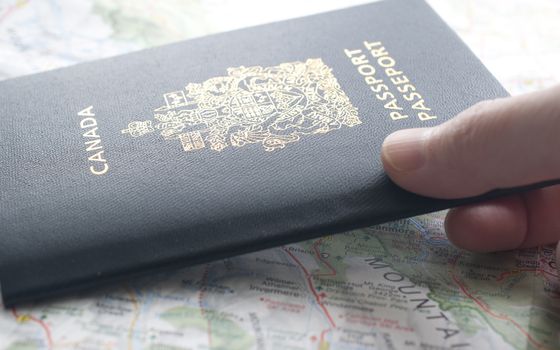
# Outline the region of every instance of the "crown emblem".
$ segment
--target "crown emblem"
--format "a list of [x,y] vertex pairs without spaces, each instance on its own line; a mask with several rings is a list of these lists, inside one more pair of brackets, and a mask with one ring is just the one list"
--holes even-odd
[[153,120],[131,122],[120,132],[135,137],[157,132],[165,140],[178,140],[185,152],[203,149],[207,147],[214,151],[221,151],[228,147],[240,147],[252,144],[260,144],[267,152],[281,149],[307,135],[324,134],[345,126],[352,127],[361,123],[357,111],[340,87],[330,68],[320,59],[309,59],[304,62],[292,62],[264,68],[260,66],[229,68],[227,76],[212,78],[198,84],[188,84],[184,90],[165,93],[163,97],[165,104],[154,110]]
[[154,129],[152,126],[152,122],[150,121],[135,121],[128,124],[128,128],[121,131],[121,132],[125,134],[129,134],[134,137],[138,137],[154,131]]

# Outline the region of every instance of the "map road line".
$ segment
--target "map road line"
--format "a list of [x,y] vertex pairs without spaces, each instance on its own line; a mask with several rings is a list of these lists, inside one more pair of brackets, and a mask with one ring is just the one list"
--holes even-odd
[[328,269],[332,272],[328,273],[315,274],[315,276],[336,276],[336,271],[328,261],[324,260],[322,256],[321,257],[321,252],[319,251],[318,246],[322,243],[322,239],[318,239],[313,245],[313,249],[317,257],[324,265],[328,267]]
[[311,275],[299,259],[284,246],[282,246],[282,249],[297,263],[304,273],[309,286],[310,290],[314,296],[317,303],[322,310],[324,314],[327,318],[330,324],[329,328],[323,330],[321,333],[319,345],[319,349],[323,349],[325,342],[324,338],[326,333],[333,331],[331,330],[337,327],[333,319],[328,310],[322,302],[321,297],[317,292],[313,284],[312,279],[313,275]]
[[129,328],[127,337],[128,343],[128,350],[132,350],[133,348],[133,339],[134,331],[140,312],[137,298],[135,293],[134,290],[129,287],[125,287],[127,293],[131,299],[133,303],[134,315],[131,321]]
[[20,315],[17,312],[16,307],[12,308],[12,313],[15,318],[17,322],[24,322],[27,320],[29,320],[38,324],[44,331],[46,335],[47,341],[48,349],[53,349],[53,342],[51,332],[48,326],[44,321],[33,316],[28,314]]
[[495,313],[483,302],[470,293],[467,288],[460,280],[455,274],[453,270],[455,269],[457,263],[460,258],[460,255],[453,261],[452,266],[451,277],[460,289],[462,293],[474,302],[479,306],[481,310],[490,316],[497,319],[509,322],[522,333],[525,335],[529,342],[539,349],[545,349],[544,344],[540,343],[535,339],[517,322],[506,315],[499,315]]
[[4,13],[0,14],[0,23],[10,16],[18,7],[25,5],[28,1],[29,0],[23,0],[25,1],[18,0],[20,1],[16,1],[16,3],[8,8]]

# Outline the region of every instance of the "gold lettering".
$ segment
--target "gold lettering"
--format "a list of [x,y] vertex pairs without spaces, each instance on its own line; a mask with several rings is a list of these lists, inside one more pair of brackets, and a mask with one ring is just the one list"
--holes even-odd
[[398,71],[393,68],[387,68],[385,71],[386,75],[390,77],[397,75],[402,75],[403,73],[402,71]]
[[423,98],[412,105],[412,108],[416,110],[420,110],[431,111],[431,109],[426,106]]
[[390,92],[389,91],[381,93],[381,95],[379,94],[376,95],[377,99],[379,99],[381,101],[385,101],[389,98],[394,99],[394,95]]
[[86,147],[86,152],[97,152],[88,156],[88,161],[94,164],[90,163],[89,171],[95,175],[103,175],[108,172],[109,168],[107,161],[104,157],[104,152],[101,139],[98,133],[97,121],[94,117],[93,106],[89,106],[76,114],[82,118],[79,124],[81,129],[87,129],[81,136],[89,140],[85,141],[84,144]]
[[373,76],[368,76],[364,78],[366,79],[365,80],[368,85],[373,85],[378,84],[383,82],[383,80],[379,79],[377,79]]
[[[345,54],[356,68],[359,74],[363,76],[366,83],[374,94],[375,98],[384,103],[383,108],[389,111],[389,114],[392,120],[398,120],[410,117],[403,113],[405,107],[418,111],[425,111],[416,113],[421,122],[437,118],[437,116],[429,114],[431,111],[426,102],[415,86],[405,74],[399,69],[396,61],[389,53],[381,41],[363,41],[364,47],[375,60],[371,63],[369,62],[367,52],[364,55],[362,50],[352,50],[344,49]],[[383,79],[376,75],[381,66],[383,69],[385,76],[390,80],[392,87],[384,83]],[[405,102],[405,106],[401,106],[399,103],[401,97],[410,103],[410,105]],[[400,93],[398,98],[393,92],[395,88]]]
[[101,145],[101,139],[94,139],[96,140],[92,140],[85,142],[85,145],[87,145],[86,151],[89,151],[87,152],[98,150],[103,148]]
[[93,128],[87,131],[83,134],[83,137],[98,138],[99,138],[99,135],[97,133],[98,128],[96,127]]
[[90,167],[90,172],[95,175],[103,175],[107,173],[109,169],[109,167],[107,163],[104,163],[100,165],[102,166],[101,170],[97,170],[97,168],[93,166]]
[[361,56],[353,57],[352,56],[351,61],[353,64],[361,67],[363,65],[367,65],[369,62],[366,57],[366,55],[359,55]]
[[82,129],[96,126],[97,124],[96,120],[95,119],[91,117],[89,117],[82,119],[80,122],[80,126]]
[[424,112],[420,112],[419,111],[418,116],[421,121],[425,121],[438,118],[434,115],[429,115],[428,113]]
[[411,84],[406,84],[402,86],[397,86],[397,90],[402,93],[406,93],[410,91],[416,91],[416,88]]
[[345,54],[350,58],[354,56],[355,55],[363,53],[361,52],[363,51],[359,49],[355,50],[352,50],[344,49]]
[[408,115],[401,114],[400,112],[390,112],[390,117],[394,120],[396,120],[408,118]]
[[369,76],[374,75],[376,70],[375,69],[374,67],[368,64],[366,64],[358,66],[358,71],[361,75],[365,76]]
[[88,117],[94,117],[95,115],[93,112],[93,106],[90,106],[77,113],[79,115],[77,116]]
[[395,98],[384,105],[384,108],[394,110],[403,110],[403,108],[398,106],[397,101]]
[[371,55],[375,58],[379,58],[381,57],[388,56],[388,52],[386,51],[385,47],[382,47],[378,49],[372,49],[370,52]]
[[395,60],[390,56],[385,56],[378,58],[378,61],[377,61],[380,66],[385,68],[392,67],[396,64]]
[[403,98],[408,101],[413,101],[415,99],[421,99],[422,97],[419,93],[415,92],[412,93],[403,95]]
[[382,91],[383,90],[388,91],[388,86],[385,84],[380,84],[376,86],[371,86],[370,88],[372,91],[377,93]]
[[102,150],[100,151],[89,157],[88,156],[88,160],[92,161],[93,162],[106,162],[106,159],[103,158],[103,155],[104,151]]
[[363,43],[367,50],[372,50],[372,49],[381,45],[381,42],[377,41],[376,42],[372,42],[364,41]]
[[395,77],[391,78],[391,82],[395,85],[399,85],[401,84],[408,83],[409,81],[409,80],[405,75],[401,75],[403,76]]

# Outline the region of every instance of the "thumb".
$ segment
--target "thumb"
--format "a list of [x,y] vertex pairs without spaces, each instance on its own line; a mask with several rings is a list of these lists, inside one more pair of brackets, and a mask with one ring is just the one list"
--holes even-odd
[[405,189],[426,196],[441,198],[457,198],[479,195],[495,189],[527,185],[547,180],[560,178],[560,159],[557,154],[560,149],[560,86],[540,92],[482,102],[461,113],[456,117],[438,126],[431,128],[410,129],[397,131],[386,138],[382,150],[382,159],[385,170],[390,178],[397,184]]

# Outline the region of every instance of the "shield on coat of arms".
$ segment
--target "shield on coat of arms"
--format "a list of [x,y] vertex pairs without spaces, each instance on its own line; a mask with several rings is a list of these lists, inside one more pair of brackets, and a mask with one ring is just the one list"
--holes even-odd
[[165,140],[175,139],[179,140],[185,153],[208,147],[217,152],[231,146],[240,147],[250,144],[261,144],[267,152],[283,148],[288,144],[295,142],[305,135],[323,134],[344,127],[352,127],[361,123],[357,111],[339,85],[330,68],[320,59],[309,59],[304,62],[292,62],[264,68],[260,66],[228,68],[228,76],[211,78],[199,84],[190,84],[183,90],[164,94],[165,105],[156,109],[154,115],[155,123],[151,120],[131,122],[121,133],[137,137],[158,131]]

